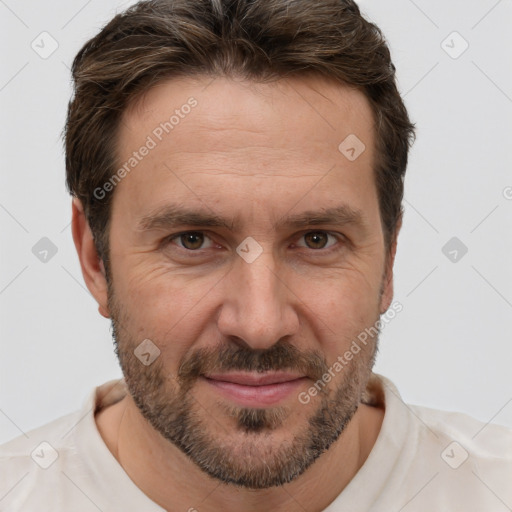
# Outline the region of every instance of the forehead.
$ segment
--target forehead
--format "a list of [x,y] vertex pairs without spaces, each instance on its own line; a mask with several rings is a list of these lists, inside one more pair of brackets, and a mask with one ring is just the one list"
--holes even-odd
[[[208,197],[209,206],[224,208],[246,205],[249,200],[267,210],[276,206],[277,196],[285,194],[290,199],[284,206],[288,209],[301,200],[305,210],[312,210],[318,202],[327,207],[336,207],[342,198],[354,209],[368,209],[368,203],[377,203],[373,175],[374,159],[374,122],[369,102],[360,91],[317,77],[310,77],[289,78],[270,83],[261,83],[217,77],[176,78],[161,83],[147,92],[124,112],[118,139],[118,160],[128,171],[115,190],[114,207],[120,195],[131,204],[131,212],[140,218],[156,208],[176,200],[198,202]],[[273,221],[280,214],[274,211]]]
[[[128,106],[123,116],[121,131],[121,141],[128,144],[142,132],[153,133],[158,140],[162,136],[168,142],[185,143],[189,130],[208,131],[212,143],[232,146],[248,144],[243,131],[272,140],[270,147],[292,147],[298,131],[313,144],[339,142],[339,136],[352,134],[357,135],[369,145],[373,142],[373,117],[369,102],[360,90],[314,75],[306,75],[264,83],[224,77],[179,77],[165,81],[147,91]],[[157,130],[167,122],[173,126],[169,130]],[[231,130],[229,139],[225,138],[224,130]],[[198,104],[191,109],[187,105],[193,102]],[[195,121],[181,122],[188,117]],[[332,137],[326,138],[326,132],[331,132]]]

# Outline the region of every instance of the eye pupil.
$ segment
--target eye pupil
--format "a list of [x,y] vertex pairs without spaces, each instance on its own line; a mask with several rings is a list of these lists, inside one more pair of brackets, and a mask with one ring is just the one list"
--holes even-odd
[[[204,235],[199,232],[192,232],[188,233],[185,233],[180,236],[181,242],[186,249],[193,250],[200,249],[204,242]],[[326,233],[318,232],[311,232],[304,235],[304,238],[308,247],[315,249],[322,249],[328,244],[328,236]]]
[[320,249],[326,246],[328,239],[327,234],[318,232],[313,232],[305,235],[305,240],[307,245],[312,248]]
[[198,249],[201,247],[204,241],[204,235],[200,233],[188,233],[181,235],[181,241],[184,247],[191,250]]

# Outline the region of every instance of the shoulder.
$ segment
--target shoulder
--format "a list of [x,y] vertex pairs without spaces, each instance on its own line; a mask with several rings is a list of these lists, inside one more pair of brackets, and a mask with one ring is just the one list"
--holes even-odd
[[[46,424],[22,434],[0,446],[0,466],[18,459],[26,461],[30,460],[34,461],[38,461],[39,448],[43,449],[50,444],[55,448],[66,449],[67,441],[68,436],[80,421],[80,411],[75,411],[52,421]],[[44,465],[40,460],[40,465]]]
[[460,445],[460,451],[464,450],[475,459],[486,460],[512,465],[512,428],[488,422],[483,422],[463,413],[438,410],[420,406],[410,405],[411,411],[420,423],[419,429],[426,435],[431,434],[438,438],[439,443],[454,442]]
[[386,410],[389,414],[388,421],[389,427],[397,426],[396,423],[406,423],[409,427],[401,430],[402,434],[416,439],[416,444],[420,450],[422,446],[430,448],[434,445],[446,448],[451,442],[455,442],[476,459],[485,460],[493,460],[501,463],[512,464],[512,428],[490,422],[483,422],[461,412],[447,411],[405,403],[402,399],[397,389],[391,381],[379,375],[379,381],[383,391]]
[[410,405],[414,412],[427,421],[433,426],[441,430],[445,430],[448,424],[448,430],[453,430],[459,432],[466,432],[476,439],[479,437],[480,433],[484,433],[487,429],[494,430],[498,433],[507,436],[512,435],[512,428],[507,426],[498,424],[491,421],[485,422],[479,420],[465,413],[453,411],[447,411],[416,405]]
[[492,423],[484,423],[463,413],[441,411],[417,406],[411,406],[411,411],[416,418],[418,438],[417,456],[419,460],[416,464],[423,460],[432,475],[431,489],[425,495],[437,496],[441,503],[455,503],[464,504],[466,510],[508,510],[512,503],[512,429]]
[[[76,504],[85,499],[83,507],[77,505],[73,510],[87,510],[90,505],[83,492],[84,484],[93,486],[97,475],[91,461],[99,460],[100,465],[109,459],[108,448],[103,444],[95,422],[95,413],[99,408],[114,403],[122,398],[124,390],[122,381],[118,379],[103,384],[92,389],[79,410],[56,419],[44,425],[27,432],[0,446],[0,510],[18,511],[55,510],[68,509],[67,503]],[[81,485],[77,487],[75,481],[79,481]]]
[[385,395],[386,411],[383,426],[375,455],[381,465],[383,459],[390,459],[388,475],[378,505],[387,506],[410,503],[409,510],[430,511],[434,508],[445,509],[507,511],[512,504],[512,428],[480,421],[466,414],[439,410],[405,403],[392,383],[383,377],[381,381]]
[[[39,501],[39,505],[42,509],[57,504],[52,502],[56,486],[63,484],[61,476],[74,458],[75,451],[72,432],[81,419],[80,410],[57,419],[47,424],[27,432],[0,446],[0,496],[2,500],[0,504],[0,510],[35,510],[36,503],[32,503],[34,496],[33,490],[48,488],[54,492],[44,492],[44,502]],[[42,495],[37,495],[40,501]],[[8,505],[7,509],[1,508]]]

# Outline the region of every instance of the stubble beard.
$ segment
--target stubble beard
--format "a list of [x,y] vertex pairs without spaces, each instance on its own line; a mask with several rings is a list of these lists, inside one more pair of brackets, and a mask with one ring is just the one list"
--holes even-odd
[[[179,366],[178,375],[172,376],[163,366],[161,357],[148,366],[143,365],[133,352],[140,341],[133,339],[120,323],[129,316],[117,302],[111,283],[109,289],[109,308],[112,320],[112,331],[115,348],[129,392],[142,415],[158,433],[188,456],[198,467],[211,477],[224,483],[251,489],[264,489],[289,483],[302,474],[338,439],[358,409],[373,367],[378,339],[361,350],[332,380],[331,386],[325,386],[310,402],[311,413],[302,426],[294,427],[289,420],[291,412],[287,407],[257,408],[246,408],[219,402],[219,409],[232,419],[227,428],[205,411],[193,392],[197,379],[207,371],[239,371],[299,370],[309,377],[312,385],[328,373],[328,366],[322,354],[316,351],[301,352],[288,342],[280,341],[267,350],[251,350],[232,343],[209,349],[199,349],[186,356]],[[277,446],[272,440],[272,432],[282,432],[287,428],[292,435],[279,436],[288,440]],[[305,407],[297,400],[298,407]]]

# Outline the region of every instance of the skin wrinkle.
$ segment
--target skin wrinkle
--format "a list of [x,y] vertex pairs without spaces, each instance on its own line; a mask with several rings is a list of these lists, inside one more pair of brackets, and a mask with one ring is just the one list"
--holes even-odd
[[[299,404],[296,394],[269,408],[244,408],[216,393],[201,376],[213,365],[225,370],[233,363],[248,371],[265,360],[273,369],[302,368],[309,380],[299,390],[306,390],[345,352],[360,331],[374,324],[389,303],[392,290],[384,285],[385,255],[376,188],[370,166],[373,156],[372,129],[357,112],[369,108],[358,91],[345,91],[350,108],[335,133],[318,117],[310,117],[308,104],[290,106],[284,87],[267,91],[273,97],[272,110],[254,101],[250,86],[239,90],[235,84],[218,80],[199,95],[192,83],[168,83],[145,97],[154,114],[177,93],[197,96],[200,101],[192,116],[173,133],[173,141],[164,139],[115,190],[112,207],[111,244],[111,271],[107,304],[119,357],[130,393],[122,402],[105,410],[96,421],[106,440],[118,436],[111,449],[131,479],[150,497],[165,508],[189,509],[199,492],[222,482],[201,506],[201,510],[296,510],[297,501],[310,511],[326,507],[352,477],[370,453],[383,413],[360,403],[374,360],[378,342],[375,337],[308,405]],[[337,227],[296,226],[280,230],[274,224],[288,216],[335,206],[343,202],[366,213],[367,232],[360,231],[328,256],[290,248],[304,231],[338,231]],[[158,229],[145,239],[137,229],[138,219],[164,205],[179,202],[219,214],[227,219],[241,218],[240,230],[231,233],[219,228]],[[230,116],[222,95],[229,97],[235,110],[238,103],[257,108],[261,118],[253,127],[274,151],[262,152],[248,141],[246,160],[247,175],[234,180],[239,167],[231,143],[209,127],[208,119],[228,124],[253,122],[250,118]],[[219,254],[207,248],[198,258],[179,256],[172,245],[159,245],[167,235],[187,230],[203,231],[222,247]],[[367,141],[367,150],[357,161],[348,163],[336,146],[347,126]],[[142,120],[134,113],[126,118],[129,129],[121,130],[120,157],[156,122],[149,116]],[[149,339],[160,348],[160,356],[147,368],[132,354],[142,339]],[[246,236],[255,237],[264,252],[250,265],[234,251]],[[287,140],[280,140],[274,117],[282,118],[287,111]],[[337,101],[341,91],[319,80],[313,84]],[[232,129],[229,137],[249,138],[248,131]],[[324,174],[333,158],[338,163],[337,172]],[[222,160],[225,172],[212,172],[211,166]],[[204,154],[188,150],[192,144],[204,147]],[[308,89],[308,82],[295,81],[292,87]],[[282,484],[296,501],[290,501],[279,488]],[[271,164],[269,174],[257,170]],[[114,410],[125,407],[115,421]],[[314,353],[320,364],[313,370]],[[174,172],[161,168],[166,161]]]
[[[174,205],[166,205],[154,208],[137,221],[137,231],[143,234],[160,231],[164,232],[168,229],[176,229],[180,226],[193,225],[201,228],[219,228],[239,232],[243,231],[243,223],[238,216],[230,220],[214,213],[209,209],[184,207],[183,205],[178,204]],[[332,208],[324,208],[314,211],[310,210],[284,216],[272,221],[272,228],[277,231],[284,231],[291,228],[299,229],[307,227],[312,230],[326,226],[332,226],[336,229],[356,229],[363,238],[367,236],[369,229],[368,223],[361,210],[354,210],[349,206],[342,204]],[[348,241],[346,234],[343,239]]]
[[[244,170],[248,168],[241,167],[243,164],[247,165],[246,159],[246,155],[242,155],[243,158],[237,166],[236,169],[230,172],[224,169],[214,169],[195,171],[193,167],[187,172],[191,174],[220,175],[228,175],[235,178],[258,177],[269,177],[267,178],[279,177],[289,179],[291,178],[285,174],[280,173],[271,166],[271,162],[265,164],[270,168],[266,173]],[[198,151],[190,152],[181,151],[180,154],[198,155],[205,154],[211,156],[215,154],[215,152],[196,152]],[[296,175],[295,178],[307,178],[318,179],[318,175],[313,173],[303,173],[305,174]],[[234,165],[234,160],[232,158],[225,158],[226,163],[230,166]],[[287,158],[282,155],[275,158],[275,162],[278,163],[282,162],[283,158]],[[263,156],[269,159],[269,153],[265,152]],[[246,174],[239,174],[243,169]],[[328,166],[325,172],[332,167],[332,163],[329,168]],[[221,158],[225,153],[219,154]],[[249,148],[240,148],[245,150]]]
[[[300,366],[301,356],[317,353],[323,362],[332,362],[349,347],[353,337],[376,321],[392,300],[393,231],[399,214],[409,139],[413,131],[398,90],[387,44],[378,27],[364,19],[355,3],[273,2],[186,2],[143,2],[116,16],[78,52],[72,67],[74,94],[68,108],[65,137],[67,186],[74,196],[73,232],[87,285],[97,301],[101,315],[112,318],[116,348],[133,393],[95,416],[101,435],[135,485],[163,509],[235,512],[323,510],[338,496],[365,461],[380,428],[383,411],[359,402],[377,350],[377,336],[307,405],[299,404],[295,393],[267,408],[243,406],[216,391],[201,375],[201,367],[238,360],[242,366],[264,360],[278,368],[286,355],[290,364]],[[225,251],[205,250],[194,255],[158,243],[176,231],[168,229],[141,236],[136,230],[137,220],[153,206],[180,202],[193,208],[200,205],[228,219],[241,218],[242,228],[235,233],[216,228],[207,231]],[[364,210],[368,220],[368,233],[338,229],[352,242],[333,252],[293,250],[303,228],[277,230],[272,223],[288,214],[335,205],[341,201]],[[135,154],[162,123],[175,123],[169,116],[193,98],[190,111],[141,161]],[[132,155],[138,162],[102,201],[92,191],[111,180]],[[146,368],[133,353],[143,339],[151,339],[161,352],[157,359]],[[349,134],[355,134],[367,149],[352,163],[337,148]],[[249,235],[263,247],[263,253],[251,264],[240,257],[235,249]],[[351,417],[339,437],[321,454],[314,441],[334,439],[344,420]],[[196,356],[199,372],[175,376]],[[307,391],[314,373],[307,365],[303,370],[311,374],[296,391]],[[278,483],[303,469],[303,473],[280,487]],[[97,246],[84,226],[90,225]],[[238,487],[229,482],[234,478],[242,479]],[[292,458],[285,455],[295,442]]]

